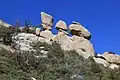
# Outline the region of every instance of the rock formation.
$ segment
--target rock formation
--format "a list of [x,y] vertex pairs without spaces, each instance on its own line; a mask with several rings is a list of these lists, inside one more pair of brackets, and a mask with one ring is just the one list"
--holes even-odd
[[[87,58],[92,57],[94,60],[96,62],[112,69],[117,68],[119,67],[120,63],[120,56],[115,54],[111,52],[105,52],[104,54],[96,55],[94,49],[94,48],[91,42],[90,41],[91,37],[91,33],[84,27],[78,22],[73,21],[73,23],[69,25],[69,28],[67,25],[65,22],[66,21],[60,20],[58,21],[55,26],[58,31],[58,34],[54,35],[51,31],[53,24],[53,17],[50,15],[44,12],[41,12],[41,16],[42,26],[44,30],[41,30],[41,28],[36,28],[35,32],[36,34],[37,35],[25,33],[19,33],[16,37],[16,44],[17,44],[16,48],[18,48],[23,51],[32,51],[30,50],[35,51],[32,48],[32,46],[30,44],[34,42],[47,42],[49,44],[53,43],[51,42],[56,42],[60,44],[61,48],[65,51],[75,50],[79,55],[87,59]],[[66,32],[70,30],[71,35],[73,36],[69,37],[71,36],[68,36],[68,32]],[[34,29],[32,28],[31,28],[32,30]],[[22,27],[21,30],[23,29]]]
[[43,31],[41,31],[40,34],[41,37],[46,39],[50,41],[54,36],[51,31],[47,30]]
[[86,38],[86,39],[90,40],[91,36],[90,32],[84,27],[79,23],[77,22],[73,22],[73,23],[69,25],[69,29],[70,29],[72,35],[75,35]]
[[74,50],[76,50],[78,53],[86,58],[88,58],[90,56],[95,56],[95,54],[93,46],[90,41],[86,39],[83,37],[79,37],[74,35],[71,39],[72,41],[71,46],[72,46]]
[[94,59],[96,63],[102,64],[106,67],[108,67],[110,64],[105,60],[101,58],[92,57],[94,58],[92,59]]
[[16,37],[15,35],[15,39],[17,40],[13,41],[17,44],[15,48],[18,50],[25,51],[34,51],[32,48],[32,46],[30,44],[34,42],[37,42],[37,36],[33,34],[19,33]]
[[109,68],[113,69],[118,68],[120,67],[119,65],[115,64],[110,64]]
[[65,50],[72,50],[73,49],[71,45],[72,40],[69,39],[71,38],[62,32],[59,32],[56,36],[52,38],[52,41],[54,41],[60,44],[62,49]]
[[56,23],[56,26],[55,26],[58,31],[58,34],[60,32],[61,34],[61,32],[67,35],[69,34],[65,31],[69,30],[67,28],[67,24],[64,22],[66,21],[60,20]]
[[53,25],[53,17],[50,15],[44,12],[41,12],[41,16],[42,24],[43,28],[46,29],[51,30]]
[[116,54],[114,54],[110,52],[105,52],[105,54],[104,52],[102,56],[103,56],[108,62],[120,64],[120,56]]
[[56,29],[60,30],[58,29],[67,30],[67,24],[64,22],[66,21],[60,20],[56,23]]

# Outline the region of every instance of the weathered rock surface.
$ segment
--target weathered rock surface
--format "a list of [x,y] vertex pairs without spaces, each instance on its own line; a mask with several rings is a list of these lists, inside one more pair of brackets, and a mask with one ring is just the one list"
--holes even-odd
[[48,40],[47,38],[39,37],[38,36],[38,41],[41,42],[46,42],[48,44],[52,44],[52,41]]
[[53,28],[49,25],[47,25],[42,23],[43,28],[46,30],[51,30]]
[[51,28],[53,25],[53,17],[50,15],[44,12],[41,12],[41,15],[42,25],[44,29],[51,29]]
[[32,42],[37,42],[38,37],[36,35],[23,33],[20,33],[16,36],[15,37],[16,41],[14,42],[18,45],[16,45],[16,49],[23,51],[35,51],[31,48],[33,47],[29,44],[32,44]]
[[120,67],[119,65],[115,64],[110,64],[109,68],[113,69],[118,68]]
[[74,50],[78,52],[79,54],[80,55],[86,58],[88,58],[90,56],[94,56],[94,50],[92,45],[88,40],[81,37],[75,36],[74,36],[71,38],[63,33],[62,32],[58,34],[53,38],[53,42],[54,41],[58,42],[61,46],[62,49],[65,50]]
[[102,56],[107,60],[107,61],[112,63],[116,63],[120,64],[120,56],[116,54],[114,54],[110,52],[105,52],[105,54],[104,52]]
[[90,42],[89,40],[82,38],[84,37],[79,37],[74,35],[71,39],[72,41],[71,46],[74,47],[72,48],[78,52],[78,53],[86,58],[88,58],[90,56],[95,56],[95,54],[93,46]]
[[51,40],[54,36],[52,32],[48,30],[44,30],[46,31],[41,31],[40,36],[43,38],[47,38],[45,39]]
[[73,22],[70,26],[69,24],[69,28],[73,36],[74,35],[75,35],[86,38],[86,39],[90,40],[91,36],[91,33],[85,28],[80,24],[78,23]]
[[59,28],[58,34],[61,33],[68,35],[69,33],[67,31],[60,29]]
[[105,60],[101,58],[92,57],[94,58],[92,59],[94,59],[96,63],[102,64],[106,67],[110,66],[109,65],[109,63]]
[[64,22],[66,21],[60,20],[56,23],[56,27],[55,25],[56,29],[60,29],[67,30],[67,24]]
[[55,41],[60,44],[62,49],[65,50],[71,50],[72,49],[71,42],[72,42],[69,37],[70,36],[68,36],[62,32],[60,32],[51,40]]

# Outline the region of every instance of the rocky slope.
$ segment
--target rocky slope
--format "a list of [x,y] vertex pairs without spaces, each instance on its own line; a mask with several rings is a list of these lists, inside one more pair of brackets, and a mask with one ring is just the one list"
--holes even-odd
[[[14,78],[11,80],[31,80],[29,79],[38,80],[120,80],[119,76],[117,75],[120,75],[120,68],[119,70],[120,64],[120,56],[111,52],[106,52],[102,54],[96,54],[94,48],[93,44],[89,41],[92,37],[90,32],[78,22],[73,21],[69,26],[67,25],[65,21],[61,20],[58,21],[55,26],[58,31],[56,35],[52,33],[51,28],[52,30],[54,19],[51,15],[50,15],[44,12],[41,12],[41,17],[42,25],[41,23],[42,28],[37,27],[37,28],[32,27],[24,28],[26,27],[21,27],[19,28],[20,32],[15,36],[13,36],[14,45],[12,45],[13,50],[11,50],[14,55],[8,54],[13,57],[15,58],[9,58],[14,61],[13,62],[14,66],[17,71],[11,73],[11,69],[4,75],[10,78],[10,77]],[[22,75],[28,79],[20,79],[21,75]],[[20,76],[19,74],[18,76],[19,71],[23,70],[22,71]],[[69,35],[69,31],[72,35],[71,38]],[[27,74],[27,76],[23,75],[23,73]],[[118,71],[114,74],[112,73],[116,71]],[[17,77],[13,76],[15,73]],[[25,31],[29,32],[30,33],[25,33]],[[7,54],[3,54],[5,55],[1,55],[2,57]],[[8,56],[4,58],[8,58],[10,56]],[[11,67],[11,63],[7,63],[9,64]],[[7,76],[9,75],[7,74],[13,74],[11,75]],[[1,64],[4,65],[4,62]],[[5,74],[3,73],[1,72],[1,74]],[[44,77],[45,75],[45,79],[43,79]],[[3,60],[2,58],[1,61]]]
[[60,45],[54,42],[55,43],[50,44],[44,43],[39,43],[41,42],[37,43],[32,46],[35,51],[36,49],[36,52],[25,52],[21,53],[17,52],[12,53],[4,49],[0,49],[0,79],[3,80],[120,80],[120,68],[116,69],[111,69],[100,64],[96,63],[92,56],[86,59],[78,54],[76,51],[65,51],[61,49]]
[[[84,27],[79,23],[74,21],[68,26],[67,25],[65,22],[66,21],[60,20],[58,21],[55,26],[58,31],[58,33],[56,35],[51,32],[52,26],[53,28],[53,24],[54,18],[52,16],[47,14],[43,12],[41,12],[41,18],[43,30],[40,28],[36,28],[35,33],[36,34],[20,33],[14,38],[17,40],[16,43],[17,44],[16,49],[20,49],[22,51],[35,51],[30,44],[37,42],[45,42],[49,44],[52,44],[52,42],[56,42],[60,44],[61,48],[66,51],[74,50],[81,56],[82,56],[87,59],[87,58],[92,57],[93,57],[93,58],[97,63],[102,64],[106,67],[113,68],[111,69],[117,68],[119,67],[120,61],[120,56],[115,54],[111,54],[110,52],[104,52],[106,53],[99,55],[98,53],[96,56],[95,51],[93,45],[90,41],[90,40],[92,37],[90,32]],[[72,35],[71,37],[67,35],[69,34],[68,32],[69,30]]]

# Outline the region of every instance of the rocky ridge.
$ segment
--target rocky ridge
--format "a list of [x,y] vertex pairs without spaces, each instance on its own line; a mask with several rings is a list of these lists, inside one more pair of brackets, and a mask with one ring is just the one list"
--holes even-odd
[[[35,28],[35,34],[33,34],[23,33],[22,30],[21,31],[16,37],[15,35],[15,42],[17,45],[15,47],[16,49],[24,52],[25,51],[36,51],[32,48],[31,44],[33,43],[40,42],[45,42],[49,44],[52,44],[52,42],[56,42],[60,44],[61,48],[66,51],[75,50],[81,56],[82,56],[87,59],[88,58],[92,56],[96,63],[102,64],[106,67],[108,67],[112,69],[117,68],[119,67],[120,63],[120,56],[112,53],[110,52],[106,52],[100,55],[98,53],[96,56],[95,51],[93,45],[90,41],[90,40],[92,37],[90,32],[78,22],[73,21],[72,24],[71,23],[68,27],[65,21],[61,20],[58,21],[55,26],[58,31],[58,34],[54,35],[51,31],[53,24],[54,18],[50,15],[44,12],[41,12],[41,18],[43,30],[40,28]],[[70,32],[72,35],[72,37],[68,36],[69,33],[66,31],[70,31]],[[21,27],[19,28],[22,29]]]

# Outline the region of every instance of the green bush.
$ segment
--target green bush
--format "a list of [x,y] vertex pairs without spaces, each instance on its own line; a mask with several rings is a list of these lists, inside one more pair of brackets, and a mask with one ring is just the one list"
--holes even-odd
[[[92,57],[87,58],[89,59],[85,59],[81,56],[79,56],[77,52],[73,51],[66,51],[62,50],[59,44],[55,43],[51,44],[51,45],[44,43],[37,43],[33,45],[34,49],[38,50],[36,52],[28,53],[28,52],[20,54],[21,53],[10,53],[10,52],[3,49],[0,52],[0,79],[5,80],[31,80],[31,77],[33,77],[37,79],[38,80],[120,80],[120,76],[119,78],[120,73],[120,69],[110,70],[112,69],[106,68],[102,65],[95,63],[95,62]],[[48,51],[47,56],[49,57],[41,57],[37,58],[34,56],[38,55],[40,55],[43,54],[39,52],[42,50]],[[44,49],[40,49],[39,47],[44,47]],[[71,77],[75,75],[77,76],[72,78]]]

